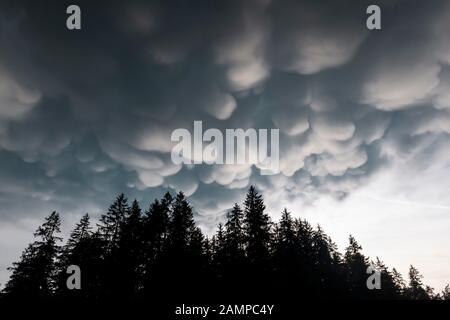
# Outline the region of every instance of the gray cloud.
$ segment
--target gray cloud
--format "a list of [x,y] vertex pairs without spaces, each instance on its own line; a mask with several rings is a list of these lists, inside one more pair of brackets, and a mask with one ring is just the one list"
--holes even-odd
[[[273,203],[282,199],[302,198],[308,204],[324,194],[342,198],[368,181],[372,176],[395,161],[437,148],[436,141],[450,135],[450,52],[448,32],[449,5],[444,1],[381,1],[383,30],[370,32],[365,27],[367,1],[198,1],[188,4],[181,1],[79,2],[83,16],[83,30],[71,33],[65,29],[65,1],[50,2],[45,5],[33,2],[3,2],[0,7],[0,174],[2,178],[0,187],[1,219],[11,219],[55,207],[74,212],[105,207],[113,193],[122,191],[146,201],[168,189],[184,190],[191,198],[205,227],[214,224],[220,215],[235,202],[250,183],[256,183]],[[262,178],[253,166],[176,166],[170,160],[170,133],[177,128],[191,128],[194,120],[203,120],[204,128],[280,128],[280,175]]]

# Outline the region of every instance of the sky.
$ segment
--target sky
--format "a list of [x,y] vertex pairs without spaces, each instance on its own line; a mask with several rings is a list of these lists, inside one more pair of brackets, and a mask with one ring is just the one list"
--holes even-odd
[[[61,213],[65,235],[85,211],[96,217],[104,212],[117,194],[123,191],[130,199],[137,198],[145,209],[150,201],[168,191],[184,190],[196,212],[195,218],[204,231],[211,233],[235,202],[242,202],[247,188],[253,183],[264,196],[268,211],[276,221],[285,206],[293,215],[321,225],[344,251],[349,234],[354,235],[371,259],[377,257],[406,275],[410,263],[423,273],[425,282],[441,291],[450,278],[450,2],[442,0],[330,1],[267,0],[187,1],[4,1],[0,1],[0,283],[6,283],[9,274],[6,270],[31,240],[33,231],[53,209]],[[254,165],[176,165],[171,160],[171,133],[178,128],[192,129],[195,120],[203,121],[203,128],[280,129],[280,174],[263,176]],[[75,2],[81,9],[81,30],[68,30],[66,8]],[[371,3],[381,7],[381,30],[368,30],[366,9]]]

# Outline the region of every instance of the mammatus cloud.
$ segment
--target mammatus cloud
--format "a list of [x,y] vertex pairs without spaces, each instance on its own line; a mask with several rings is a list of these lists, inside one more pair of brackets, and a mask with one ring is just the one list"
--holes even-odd
[[[300,197],[307,203],[324,195],[342,198],[369,181],[373,175],[406,157],[415,157],[436,147],[435,141],[450,135],[450,55],[449,38],[447,34],[449,5],[444,1],[423,2],[412,7],[406,0],[380,2],[383,12],[383,30],[372,32],[365,28],[365,10],[369,1],[324,1],[249,1],[197,2],[188,6],[161,1],[97,4],[81,1],[84,27],[79,33],[71,33],[59,26],[64,3],[55,3],[51,12],[36,4],[6,3],[1,5],[0,54],[0,147],[3,161],[15,165],[3,174],[9,187],[2,186],[3,197],[35,188],[41,191],[38,198],[77,206],[73,197],[88,197],[94,203],[109,191],[125,191],[142,199],[168,188],[185,191],[199,206],[199,214],[217,214],[233,204],[233,197],[253,183],[258,183],[273,201]],[[178,128],[192,129],[193,120],[202,120],[205,128],[280,128],[280,175],[262,178],[253,165],[175,165],[170,161],[171,132]],[[29,172],[30,184],[19,180],[20,172]],[[6,208],[0,218],[4,220],[10,211]]]

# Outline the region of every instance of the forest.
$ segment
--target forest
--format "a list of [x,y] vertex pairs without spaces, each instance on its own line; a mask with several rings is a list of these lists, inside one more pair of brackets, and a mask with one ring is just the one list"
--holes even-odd
[[[286,299],[337,300],[450,300],[450,288],[447,284],[442,293],[435,293],[433,289],[422,282],[422,276],[415,267],[411,266],[406,281],[395,268],[390,268],[377,258],[373,261],[362,253],[362,246],[350,235],[348,247],[341,254],[336,245],[320,226],[314,227],[303,219],[294,219],[289,211],[285,208],[279,221],[274,223],[267,212],[262,195],[253,186],[248,189],[243,205],[236,204],[227,214],[225,224],[219,224],[214,236],[205,236],[195,222],[193,210],[182,191],[174,196],[168,192],[160,199],[155,200],[144,211],[136,199],[130,203],[124,194],[119,195],[95,225],[87,213],[76,225],[65,244],[60,234],[61,216],[56,212],[51,213],[34,233],[35,241],[25,248],[19,260],[10,267],[11,275],[0,295],[3,299],[14,298],[57,299],[119,299],[131,301],[149,299],[156,301],[216,301],[220,299],[262,299],[274,301]],[[81,289],[69,289],[67,268],[72,265],[78,266],[81,272]],[[380,271],[381,277],[380,289],[368,289],[367,282],[369,265]]]

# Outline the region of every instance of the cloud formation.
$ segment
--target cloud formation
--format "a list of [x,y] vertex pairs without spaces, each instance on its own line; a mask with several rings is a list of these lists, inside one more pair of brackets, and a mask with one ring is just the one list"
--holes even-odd
[[[382,31],[368,31],[365,26],[367,1],[198,1],[188,4],[182,1],[81,2],[83,30],[74,32],[65,29],[65,2],[56,1],[45,6],[32,2],[5,2],[0,5],[0,128],[1,221],[27,215],[26,207],[15,202],[25,196],[31,209],[37,202],[63,208],[78,208],[80,201],[101,209],[109,200],[108,193],[123,191],[140,199],[149,199],[167,189],[184,190],[191,198],[205,224],[215,215],[228,209],[250,183],[256,183],[273,202],[299,197],[307,204],[324,195],[343,198],[369,181],[373,175],[404,158],[418,157],[438,147],[437,141],[450,135],[450,40],[448,34],[450,5],[445,1],[416,2],[401,0],[382,2]],[[193,120],[202,120],[205,128],[280,128],[280,175],[262,178],[253,165],[175,165],[170,161],[171,133],[176,128],[192,129]]]

